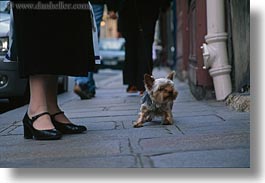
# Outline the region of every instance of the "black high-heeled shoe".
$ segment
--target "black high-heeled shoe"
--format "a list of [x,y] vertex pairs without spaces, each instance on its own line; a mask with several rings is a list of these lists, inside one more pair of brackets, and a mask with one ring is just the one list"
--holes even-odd
[[77,134],[82,133],[88,129],[86,127],[81,125],[77,125],[70,123],[68,124],[62,123],[56,120],[55,117],[56,116],[60,114],[64,114],[64,112],[62,111],[56,113],[51,115],[52,122],[56,129],[63,133],[64,134]]
[[27,113],[25,115],[23,119],[24,134],[24,138],[27,139],[44,140],[57,140],[61,138],[62,137],[62,133],[55,129],[47,130],[38,130],[33,127],[33,123],[40,117],[44,115],[51,115],[47,112],[44,112],[35,116],[30,119]]

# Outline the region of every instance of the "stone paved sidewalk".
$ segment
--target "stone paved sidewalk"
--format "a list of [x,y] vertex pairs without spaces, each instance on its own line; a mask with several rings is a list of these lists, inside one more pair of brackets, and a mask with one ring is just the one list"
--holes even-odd
[[[161,126],[158,118],[154,122],[146,123],[144,127],[136,129],[132,127],[132,123],[137,119],[140,103],[140,97],[136,94],[127,94],[125,91],[126,87],[122,85],[122,72],[113,70],[107,78],[97,83],[98,87],[97,93],[95,98],[91,100],[81,100],[70,91],[60,96],[60,102],[63,109],[73,122],[84,125],[88,127],[87,133],[79,135],[65,135],[60,141],[36,141],[23,139],[23,131],[21,118],[26,110],[27,106],[22,107],[0,115],[0,167],[86,167],[99,168],[152,167],[250,167],[250,114],[246,112],[237,112],[230,109],[226,106],[224,102],[217,102],[213,100],[203,101],[197,101],[191,95],[187,84],[175,81],[176,87],[179,91],[179,96],[174,104],[173,111],[175,125],[167,126]],[[166,69],[159,70],[157,68],[154,72],[155,77],[166,76]],[[96,80],[101,77],[100,73],[95,76]]]

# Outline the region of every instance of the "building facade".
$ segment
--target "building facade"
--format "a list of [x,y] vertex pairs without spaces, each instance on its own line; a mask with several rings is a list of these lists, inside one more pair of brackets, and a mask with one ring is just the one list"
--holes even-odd
[[[172,24],[168,26],[164,26],[164,29],[172,29],[173,25],[172,37],[174,37],[175,54],[173,54],[173,59],[175,62],[175,69],[177,72],[177,77],[181,80],[188,80],[192,94],[198,99],[214,98],[220,89],[220,86],[217,87],[212,75],[211,70],[215,63],[220,61],[211,61],[211,54],[207,55],[207,50],[202,49],[205,42],[206,47],[210,47],[211,42],[215,43],[221,40],[225,46],[225,52],[221,52],[219,58],[224,59],[222,53],[227,57],[227,67],[231,68],[227,72],[231,80],[231,90],[227,91],[228,93],[235,92],[248,92],[250,88],[250,18],[250,4],[249,0],[179,0],[175,0],[172,6],[173,17],[169,16],[166,18],[171,19]],[[218,17],[218,13],[223,6],[222,18]],[[210,67],[205,67],[207,64],[207,56],[210,57]],[[211,23],[211,21],[216,23],[215,27]],[[220,46],[215,48],[219,51]],[[229,88],[229,85],[223,85]],[[223,28],[219,27],[223,24]]]

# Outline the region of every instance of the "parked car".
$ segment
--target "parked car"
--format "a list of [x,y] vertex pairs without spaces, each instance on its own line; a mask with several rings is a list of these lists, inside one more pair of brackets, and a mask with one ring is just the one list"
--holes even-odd
[[[6,58],[7,53],[9,48],[9,40],[10,24],[10,20],[9,1],[0,1],[0,98],[8,98],[12,102],[25,101],[23,100],[28,99],[29,93],[28,80],[26,79],[21,79],[19,76],[18,69],[18,65],[17,61],[12,61]],[[66,76],[60,76],[58,81],[58,88],[60,92],[67,91],[68,87],[68,77]],[[47,54],[49,54],[48,51]]]
[[125,42],[124,38],[103,38],[105,39],[100,39],[99,44],[99,51],[101,58],[101,63],[100,68],[120,69],[122,69],[124,64],[125,58]]

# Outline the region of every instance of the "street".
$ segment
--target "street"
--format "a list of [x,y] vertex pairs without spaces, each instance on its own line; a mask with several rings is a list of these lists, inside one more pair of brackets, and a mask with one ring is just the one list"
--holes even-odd
[[[0,155],[0,167],[33,168],[45,167],[84,168],[126,168],[133,167],[138,168],[143,167],[147,168],[178,167],[221,167],[246,168],[250,167],[250,117],[248,112],[237,112],[227,107],[224,102],[217,102],[213,100],[197,101],[190,93],[187,83],[175,80],[175,85],[179,92],[179,96],[174,103],[173,111],[174,125],[160,125],[160,119],[158,118],[151,122],[147,123],[141,128],[133,128],[132,124],[137,118],[140,105],[140,99],[139,94],[129,94],[125,92],[126,86],[122,85],[122,71],[101,70],[95,76],[97,87],[96,97],[90,100],[80,100],[72,91],[73,78],[70,78],[69,92],[59,95],[59,103],[66,114],[74,123],[87,126],[88,131],[80,135],[64,135],[61,141],[44,141],[24,140],[23,135],[23,129],[21,119],[28,106],[21,107],[0,115]],[[155,78],[167,75],[168,69],[159,69],[155,68],[154,72]]]

